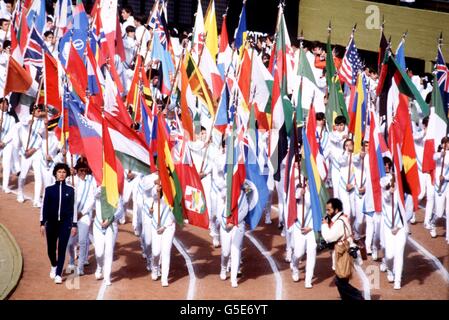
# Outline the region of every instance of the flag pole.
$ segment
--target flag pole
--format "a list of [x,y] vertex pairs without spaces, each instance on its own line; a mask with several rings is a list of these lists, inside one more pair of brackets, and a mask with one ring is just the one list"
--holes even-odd
[[[25,151],[26,150],[28,150],[30,138],[31,136],[32,127],[34,120],[34,110],[32,110],[32,115],[31,124],[29,130],[26,147]],[[44,77],[41,77],[40,82],[36,96],[35,102],[35,106],[37,106],[39,97],[40,95],[41,88],[43,83]]]

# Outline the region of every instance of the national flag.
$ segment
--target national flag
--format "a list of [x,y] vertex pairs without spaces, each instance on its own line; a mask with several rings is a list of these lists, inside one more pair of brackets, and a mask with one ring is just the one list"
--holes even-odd
[[[432,177],[435,177],[436,164],[433,156],[440,144],[442,138],[446,136],[448,122],[447,115],[444,111],[440,88],[435,85],[433,87],[430,112],[424,143],[423,154],[422,172],[431,174]],[[437,83],[437,75],[434,75],[434,83]],[[432,183],[435,181],[432,178]]]
[[76,50],[73,44],[74,43],[70,43],[70,50],[65,68],[68,77],[71,83],[74,90],[84,103],[86,101],[86,90],[88,82],[86,66]]
[[45,8],[46,2],[42,0],[34,0],[31,6],[28,11],[27,15],[27,19],[28,27],[31,29],[33,25],[34,25],[37,31],[41,34],[43,34],[43,32],[46,22],[46,13]]
[[203,14],[201,3],[201,1],[198,1],[196,15],[195,13],[195,17],[194,32],[192,38],[192,46],[191,55],[197,64],[199,60],[205,44],[205,30]]
[[357,154],[361,152],[361,146],[363,139],[365,135],[365,131],[367,111],[367,104],[368,98],[366,90],[365,79],[363,74],[359,72],[357,81],[356,86],[351,88],[351,93],[349,105],[350,105],[349,115],[350,119],[348,130],[353,135],[354,147],[354,153]]
[[103,172],[101,188],[101,214],[102,220],[112,222],[114,217],[115,211],[117,210],[119,199],[119,187],[118,180],[121,175],[123,179],[123,175],[118,171],[114,149],[109,132],[107,122],[103,116],[102,128],[103,148]]
[[170,95],[172,85],[171,80],[175,72],[175,68],[171,56],[167,50],[162,47],[158,33],[154,31],[153,36],[153,47],[151,55],[152,59],[158,59],[162,65],[162,80],[161,93],[164,95]]
[[381,37],[379,45],[378,62],[377,64],[378,66],[377,73],[380,74],[382,66],[384,60],[385,54],[389,45],[387,39],[386,39],[382,27],[381,36]]
[[352,86],[356,84],[357,76],[358,72],[362,70],[363,64],[358,53],[355,43],[353,35],[351,35],[351,38],[346,50],[345,54],[343,58],[342,64],[339,70],[340,75],[342,80],[348,84],[348,85]]
[[207,9],[204,23],[204,27],[206,35],[206,39],[205,44],[214,62],[216,58],[218,51],[218,38],[217,25],[215,9],[215,4],[214,0],[211,0]]
[[227,190],[226,195],[226,210],[225,214],[227,218],[227,222],[233,223],[234,225],[238,225],[238,204],[242,189],[246,176],[245,167],[243,158],[242,141],[240,137],[243,131],[237,132],[237,128],[241,129],[241,125],[237,126],[238,117],[234,115],[232,117],[232,122],[229,126],[229,132],[226,139],[226,164],[225,169]]
[[13,24],[10,29],[11,31],[11,48],[12,56],[21,64],[23,64],[23,55],[25,51],[28,38],[29,30],[26,18],[26,9],[24,9],[22,4],[20,1],[16,1],[16,4],[13,15]]
[[32,65],[41,70],[43,66],[43,52],[49,52],[49,51],[41,36],[36,29],[33,24],[30,31],[29,36],[24,54],[24,65]]
[[90,95],[96,95],[100,97],[99,103],[102,104],[102,85],[104,85],[105,80],[95,58],[89,43],[87,43],[86,61],[87,77],[87,89]]
[[326,119],[328,123],[332,125],[334,123],[334,119],[339,115],[344,115],[348,123],[349,121],[349,117],[347,111],[346,105],[341,86],[340,79],[338,76],[333,59],[332,50],[330,40],[330,34],[328,37],[326,48],[326,77],[328,89],[328,103],[326,107]]
[[307,178],[309,188],[313,223],[313,228],[315,232],[321,231],[321,221],[325,214],[326,210],[326,203],[329,197],[327,193],[327,190],[324,185],[319,174],[317,164],[313,155],[310,144],[315,138],[310,140],[307,136],[304,127],[303,129],[304,157],[305,169],[305,173]]
[[31,89],[33,81],[30,74],[10,55],[8,65],[5,85],[4,92],[4,96],[7,96],[11,92],[27,93]]
[[246,182],[251,186],[251,191],[248,195],[249,201],[249,209],[248,214],[245,219],[249,225],[250,231],[256,228],[263,214],[268,199],[269,191],[267,185],[267,175],[265,175],[261,172],[257,154],[258,138],[255,120],[255,107],[252,105],[250,112],[249,123],[247,133],[247,137],[248,143],[245,152],[245,162]]
[[185,131],[188,135],[188,140],[193,140],[195,139],[193,127],[193,122],[191,114],[189,108],[187,100],[187,96],[186,96],[189,84],[189,80],[186,69],[186,64],[183,60],[180,67],[181,69],[181,91],[180,93],[181,97],[180,102],[182,122]]
[[[55,25],[58,30],[61,30],[62,34],[64,34],[66,30],[66,29],[70,23],[73,23],[72,6],[70,0],[57,0],[54,13]],[[58,37],[61,35],[56,35],[54,36]]]
[[260,56],[253,54],[252,60],[251,77],[251,90],[249,96],[250,97],[249,102],[250,105],[254,105],[255,116],[258,123],[258,129],[270,130],[269,122],[267,117],[266,110],[267,105],[270,101],[272,84],[273,84],[273,77],[264,65]]
[[436,73],[437,81],[439,87],[442,100],[443,108],[446,117],[449,117],[449,70],[445,62],[440,46],[438,46],[438,50],[436,63],[435,68]]
[[172,157],[169,146],[169,142],[170,137],[166,127],[166,122],[163,114],[158,114],[157,133],[157,165],[162,188],[163,196],[166,202],[172,210],[178,224],[182,225],[184,218],[182,214],[182,190]]
[[223,134],[225,133],[226,129],[227,126],[229,122],[228,115],[228,106],[230,97],[228,85],[226,82],[222,90],[221,96],[218,107],[217,112],[215,119],[214,127],[218,130]]
[[225,80],[225,76],[229,69],[229,67],[232,63],[233,54],[229,44],[227,29],[226,22],[226,15],[223,15],[223,20],[222,24],[220,37],[219,42],[219,50],[217,58],[217,67],[220,73],[223,80]]
[[[405,95],[400,93],[397,111],[394,117],[391,130],[393,131],[394,137],[389,137],[394,141],[390,144],[393,154],[394,162],[396,170],[396,174],[402,203],[404,203],[403,197],[404,192],[412,195],[414,206],[414,210],[418,210],[418,197],[420,193],[420,186],[417,161],[411,125],[411,121],[408,109],[408,97]],[[399,180],[398,176],[402,176],[406,178]]]
[[182,192],[182,200],[183,216],[188,219],[189,224],[197,226],[204,229],[209,229],[209,220],[208,209],[206,205],[206,200],[204,191],[200,177],[193,162],[189,148],[187,143],[183,142],[186,149],[182,153],[180,161],[175,164],[176,172],[179,176],[179,180]]
[[199,100],[206,106],[211,117],[215,117],[215,106],[213,102],[211,93],[205,82],[204,78],[195,62],[188,51],[186,54],[186,72],[189,80],[189,84],[193,94],[198,97]]
[[100,4],[101,8],[100,15],[104,32],[109,53],[112,59],[115,55],[115,41],[117,33],[120,35],[120,30],[116,30],[117,5],[117,0],[101,0]]
[[366,187],[365,206],[366,212],[382,212],[382,192],[380,184],[380,179],[385,176],[385,172],[380,143],[380,139],[384,139],[381,134],[375,117],[375,113],[371,110],[369,120],[369,136],[367,140],[369,143],[368,152],[369,160],[369,167],[370,177],[366,180],[370,185]]
[[286,32],[282,7],[280,7],[279,14],[280,16],[277,35],[275,56],[273,65],[274,69],[274,80],[272,93],[271,128],[269,147],[269,154],[273,168],[275,181],[280,181],[280,175],[281,163],[287,154],[288,142],[288,136],[292,127],[292,121],[293,107],[287,96],[287,73],[286,44]]
[[61,85],[59,76],[58,75],[58,64],[54,57],[50,54],[46,52],[44,55],[44,86],[45,90],[46,104],[49,108],[52,107],[56,109],[60,114],[62,111],[62,99],[60,93],[60,89]]
[[239,19],[239,23],[234,35],[235,40],[234,43],[236,49],[239,50],[242,46],[246,40],[247,33],[246,18],[246,4],[244,1],[241,13]]
[[309,113],[308,120],[306,128],[306,132],[309,143],[309,147],[320,175],[321,179],[323,180],[326,178],[328,170],[325,161],[323,154],[320,151],[320,147],[317,140],[316,125],[316,116],[314,105],[313,107],[313,103],[310,108]]
[[406,69],[405,52],[405,40],[403,37],[400,42],[397,49],[396,50],[395,57],[398,64],[401,68],[402,70],[406,71],[407,67]]

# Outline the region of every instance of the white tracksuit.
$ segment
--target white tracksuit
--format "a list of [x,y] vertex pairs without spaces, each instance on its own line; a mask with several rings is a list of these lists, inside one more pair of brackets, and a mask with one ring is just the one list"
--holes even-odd
[[[355,218],[353,228],[354,238],[358,239],[363,233],[361,229],[365,218],[364,208],[364,204],[366,192],[362,194],[359,190],[362,186],[366,188],[367,179],[370,179],[369,164],[369,155],[365,153],[365,157],[362,159],[359,153],[353,156],[354,174],[355,187],[354,192],[354,210],[355,208],[354,217]],[[363,168],[363,178],[362,175],[362,166]]]
[[[434,187],[434,196],[435,214],[428,217],[426,211],[426,219],[428,218],[429,223],[434,224],[436,219],[442,217],[445,211],[447,217],[449,210],[449,201],[447,201],[449,194],[449,153],[447,150],[444,157],[444,161],[443,170],[441,170],[442,166],[443,156],[441,152],[434,153],[434,160],[436,161],[436,165]],[[442,183],[440,183],[440,174],[444,175],[444,179]]]
[[[313,229],[313,221],[310,199],[310,194],[307,187],[304,197],[305,202],[304,205],[304,224],[303,221],[303,197],[299,195],[299,190],[298,188],[296,198],[300,200],[297,203],[297,219],[290,229],[292,236],[291,242],[293,247],[292,262],[292,272],[298,272],[298,266],[299,260],[305,253],[307,254],[306,267],[305,284],[311,284],[316,260],[316,250],[317,246],[315,236]],[[312,229],[307,234],[303,234],[301,230],[303,226]]]
[[[340,176],[339,189],[338,193],[343,205],[343,212],[349,216],[351,221],[355,216],[355,192],[356,186],[355,186],[354,161],[354,155],[351,156],[346,150],[339,159],[340,169]],[[347,184],[351,184],[355,187],[351,191],[347,191],[346,188]],[[349,180],[347,179],[349,175]]]
[[339,188],[338,188],[340,181],[340,167],[339,158],[342,153],[343,155],[343,146],[344,140],[343,135],[347,134],[347,127],[343,132],[335,131],[335,130],[329,133],[329,140],[330,142],[327,147],[329,150],[329,158],[332,184],[333,188],[333,196],[337,198],[339,197]]
[[[226,202],[224,201],[225,206],[219,211],[220,232],[222,252],[221,255],[221,271],[226,270],[229,258],[231,259],[231,282],[237,282],[237,275],[240,264],[242,244],[245,231],[245,222],[244,220],[248,213],[249,208],[248,203],[247,194],[242,190],[239,197],[238,204],[238,224],[233,226],[229,231],[226,227],[227,222],[226,209]],[[226,199],[226,189],[224,189],[222,195],[224,194],[224,199]]]
[[102,273],[106,283],[110,282],[111,270],[112,270],[113,254],[118,231],[117,221],[122,217],[124,213],[122,200],[120,199],[115,213],[113,222],[106,228],[101,227],[102,218],[101,201],[100,197],[101,193],[98,187],[95,202],[96,215],[93,222],[93,233],[95,253],[97,265],[97,272]]
[[46,149],[47,139],[43,135],[42,145],[39,151],[40,155],[41,165],[41,171],[44,188],[55,183],[55,178],[53,175],[53,169],[56,163],[64,162],[64,157],[59,151],[59,142],[54,132],[55,131],[48,131],[48,156],[52,157],[52,161],[46,161],[46,155],[47,157]]
[[[151,190],[151,194],[154,203],[151,221],[152,272],[155,273],[159,273],[159,265],[161,269],[161,283],[168,282],[168,278],[170,265],[171,253],[176,226],[175,218],[172,211],[162,196],[160,200],[160,204],[158,204],[158,195],[155,186]],[[163,232],[160,234],[156,233],[159,227],[164,228]],[[160,209],[160,218],[158,213]]]
[[[383,240],[385,251],[385,256],[384,261],[386,264],[388,272],[393,273],[394,275],[394,283],[400,285],[402,276],[404,256],[404,252],[406,241],[408,234],[408,226],[403,216],[399,207],[399,194],[397,186],[393,194],[385,188],[391,182],[391,174],[388,174],[381,179],[383,205],[382,218],[382,226]],[[391,231],[397,229],[399,229],[395,235]]]
[[223,189],[226,189],[226,178],[224,170],[226,163],[226,154],[219,150],[215,156],[215,160],[212,164],[211,181],[211,193],[210,191],[211,206],[209,209],[209,224],[212,235],[212,229],[218,238],[220,233],[219,228],[219,213],[221,209],[224,205],[221,193]]
[[42,147],[42,139],[41,132],[44,127],[44,123],[42,118],[38,119],[34,118],[30,137],[28,145],[28,149],[34,148],[38,150],[29,158],[25,158],[25,152],[26,150],[30,126],[29,123],[20,125],[18,129],[18,133],[16,141],[16,146],[22,158],[21,163],[21,170],[18,181],[18,197],[23,196],[23,190],[28,172],[31,167],[33,167],[35,181],[34,190],[34,203],[40,203],[40,195],[42,191],[42,183],[43,185],[41,169],[41,154],[39,149]]
[[[20,124],[16,124],[14,118],[6,112],[3,112],[2,119],[2,125],[0,135],[0,142],[4,142],[5,146],[4,148],[0,149],[0,156],[2,156],[3,180],[2,186],[4,190],[8,189],[11,170],[18,171],[19,163],[19,159],[18,154],[13,142],[14,136],[17,136],[17,131]],[[14,168],[10,167],[14,166]]]
[[88,262],[89,242],[89,231],[92,220],[93,210],[95,203],[95,193],[97,188],[95,179],[91,174],[86,175],[84,180],[76,176],[74,179],[75,183],[76,205],[77,213],[83,215],[78,220],[78,240],[80,249],[78,263],[78,270],[83,272],[84,263]]

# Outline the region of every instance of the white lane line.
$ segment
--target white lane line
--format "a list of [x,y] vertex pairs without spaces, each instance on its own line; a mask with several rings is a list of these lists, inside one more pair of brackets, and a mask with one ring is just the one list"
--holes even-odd
[[364,299],[367,300],[371,300],[370,289],[370,284],[369,280],[367,276],[359,264],[354,264],[354,267],[357,272],[358,275],[362,281],[364,295]]
[[[410,236],[408,236],[407,239],[410,244],[420,253],[427,259],[431,261],[444,280],[449,283],[449,273],[448,271],[443,265],[438,258],[437,258],[422,245]],[[422,209],[425,209],[425,207],[421,205],[418,206]]]
[[[99,290],[96,300],[104,300],[104,297],[107,287],[104,282],[103,280]],[[31,201],[32,199],[32,198],[28,196],[28,195],[24,193],[24,199],[27,200]],[[13,190],[12,189],[12,193],[16,195],[18,194],[17,191]]]
[[422,254],[425,258],[429,260],[433,263],[437,270],[446,282],[449,283],[449,273],[445,267],[442,264],[438,258],[437,258],[433,255],[426,249],[410,236],[409,236],[407,240],[414,248]]
[[186,300],[194,300],[196,282],[196,278],[192,261],[187,251],[181,241],[180,241],[176,238],[174,238],[173,243],[178,251],[179,251],[184,258],[186,262],[187,267],[189,274],[189,285]]
[[282,300],[282,290],[283,292],[282,283],[282,279],[276,264],[270,253],[266,249],[251,233],[251,231],[247,231],[245,234],[246,237],[250,239],[250,240],[265,257],[267,259],[274,274],[276,282],[276,300]]

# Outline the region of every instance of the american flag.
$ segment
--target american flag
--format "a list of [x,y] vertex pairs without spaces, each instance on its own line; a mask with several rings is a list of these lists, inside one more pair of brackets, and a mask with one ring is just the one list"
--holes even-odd
[[440,48],[438,48],[438,53],[437,57],[436,66],[435,65],[437,75],[438,85],[440,89],[441,94],[445,103],[445,108],[447,112],[447,102],[448,104],[447,98],[449,94],[449,70],[446,64]]
[[342,79],[348,84],[353,86],[356,84],[357,76],[358,72],[363,68],[363,64],[358,53],[353,37],[351,40],[346,50],[339,72]]

